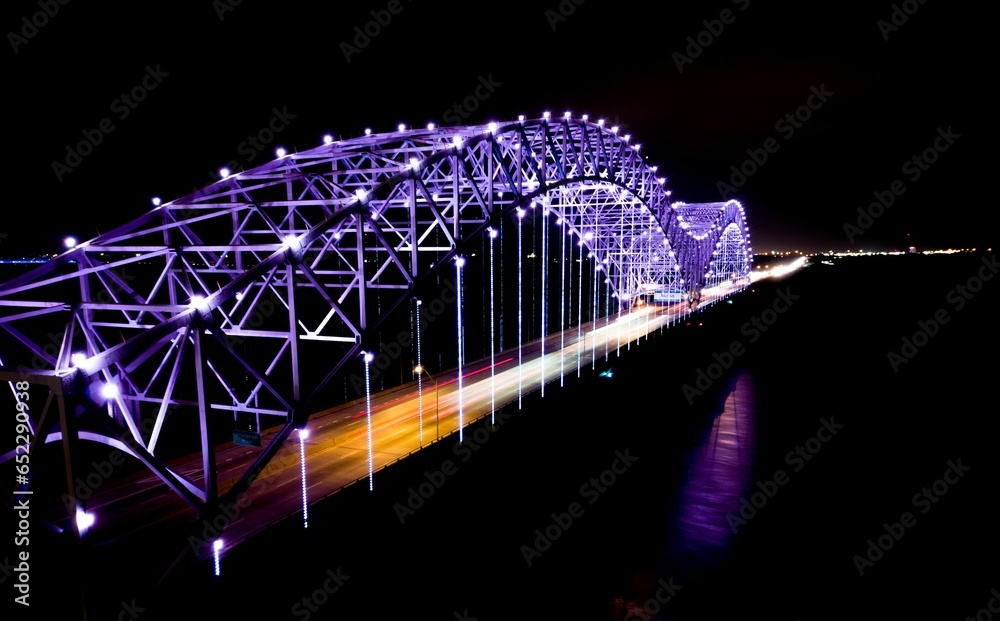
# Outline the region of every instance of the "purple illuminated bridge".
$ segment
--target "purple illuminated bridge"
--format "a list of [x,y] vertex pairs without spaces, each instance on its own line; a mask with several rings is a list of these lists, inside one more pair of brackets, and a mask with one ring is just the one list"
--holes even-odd
[[[518,340],[523,339],[521,303],[540,305],[543,338],[554,317],[566,325],[579,324],[585,312],[565,306],[545,292],[570,290],[570,302],[591,292],[581,277],[567,280],[559,265],[584,264],[606,295],[593,286],[594,311],[617,314],[639,302],[697,306],[705,291],[737,292],[750,283],[752,253],[743,207],[736,201],[696,204],[672,203],[665,175],[644,161],[637,143],[601,121],[569,115],[486,125],[400,130],[345,140],[324,139],[319,147],[287,154],[247,171],[220,171],[220,180],[202,190],[166,203],[156,199],[146,215],[74,247],[0,287],[0,378],[9,382],[17,400],[24,400],[22,386],[38,390],[24,406],[36,470],[42,442],[62,442],[64,456],[72,456],[83,442],[102,443],[132,456],[202,516],[247,490],[291,435],[336,398],[348,375],[363,373],[367,353],[380,354],[380,330],[412,314],[420,298],[431,299],[443,279],[458,279],[458,298],[451,313],[462,322],[462,262],[478,254],[475,280],[493,304],[517,299]],[[213,425],[249,420],[248,431],[274,430],[235,484],[220,492]],[[198,472],[183,474],[169,464],[171,438],[185,438],[201,457]],[[545,232],[539,251],[544,261],[525,262],[520,229],[526,222]],[[494,247],[505,256],[507,277],[516,272],[518,284],[501,295],[493,261]],[[531,270],[544,293],[534,299],[520,295]],[[460,328],[451,346],[461,370],[463,355]],[[67,479],[73,488],[72,459],[66,459]],[[69,516],[78,501],[70,488]],[[0,459],[11,462],[17,451],[7,450]],[[514,323],[506,319],[508,346]]]

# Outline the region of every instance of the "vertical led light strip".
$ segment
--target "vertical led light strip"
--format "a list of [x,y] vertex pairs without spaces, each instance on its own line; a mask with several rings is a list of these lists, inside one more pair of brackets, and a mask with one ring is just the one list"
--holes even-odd
[[370,364],[374,358],[373,354],[367,352],[363,352],[364,357],[365,373],[366,406],[367,428],[367,433],[369,476],[369,490],[373,491],[373,455],[372,432],[371,398],[370,385]]
[[548,207],[543,205],[542,218],[542,262],[541,285],[542,292],[541,309],[541,332],[540,385],[540,394],[544,399],[545,391],[545,340],[547,333],[546,317],[547,297],[546,275],[547,269],[547,255],[548,239],[549,235],[547,225]]
[[610,320],[610,277],[607,271],[604,279],[605,289],[605,322],[604,326],[605,330],[605,361],[607,361],[609,356],[609,330],[607,330]]
[[599,262],[595,260],[592,272],[593,288],[593,303],[592,320],[593,326],[592,330],[594,336],[592,348],[592,369],[593,371],[596,367],[597,333],[598,292],[598,273],[601,267]]
[[578,280],[578,308],[577,323],[578,327],[577,350],[577,377],[579,378],[581,374],[581,362],[583,342],[582,341],[582,325],[583,321],[582,314],[582,296],[583,292],[582,283],[582,271],[584,260],[584,241],[581,235],[578,245],[580,246]]
[[566,234],[564,230],[564,220],[560,217],[557,223],[560,225],[561,249],[560,265],[561,267],[561,304],[560,327],[560,387],[564,386],[564,368],[565,346],[565,322],[566,306],[565,277],[566,253]]
[[459,443],[463,442],[464,435],[463,407],[463,397],[462,366],[463,362],[462,315],[462,299],[461,294],[462,290],[461,271],[465,261],[463,257],[457,257],[455,263],[456,267],[457,283],[456,307],[457,313],[458,351],[458,372],[457,376],[458,394],[458,411]]
[[521,207],[517,208],[518,228],[518,408],[521,409],[522,405],[522,386],[523,382],[522,355],[523,344],[522,339],[522,320],[523,316],[522,303],[522,287],[523,283],[522,264],[523,260],[522,241],[522,223],[525,212]]
[[495,332],[495,306],[494,283],[494,241],[498,234],[495,229],[489,228],[490,244],[490,323],[491,331],[490,335],[491,365],[491,424],[495,424],[495,414],[496,410],[495,395],[495,342],[494,338]]
[[[421,300],[415,297],[415,311],[414,326],[416,346],[416,368],[422,369],[421,357],[420,324],[420,314]],[[423,372],[417,373],[418,391],[418,435],[420,447],[423,443],[422,436],[423,427],[422,418],[422,380]]]
[[220,561],[221,550],[223,546],[223,539],[217,539],[213,541],[214,564],[214,576],[221,576],[221,559]]
[[304,528],[308,529],[308,505],[307,494],[305,440],[309,434],[308,429],[299,429],[298,434],[300,442],[300,457],[301,479],[303,510],[303,516]]

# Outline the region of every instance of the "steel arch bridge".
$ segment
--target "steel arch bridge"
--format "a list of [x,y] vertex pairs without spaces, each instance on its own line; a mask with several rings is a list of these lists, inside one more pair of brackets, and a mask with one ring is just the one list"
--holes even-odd
[[[394,313],[405,312],[419,288],[507,217],[555,218],[596,263],[621,305],[648,294],[697,300],[702,290],[727,284],[739,288],[749,282],[752,252],[744,208],[736,201],[700,204],[671,203],[665,179],[640,156],[640,146],[599,120],[546,117],[500,124],[401,130],[344,140],[325,138],[321,146],[279,157],[250,171],[223,171],[221,180],[191,195],[160,204],[137,219],[67,251],[39,267],[0,286],[0,377],[9,382],[45,383],[58,400],[58,413],[28,415],[35,454],[41,442],[62,441],[67,457],[80,440],[103,443],[132,455],[201,514],[233,500],[250,485],[293,430],[305,424],[320,394],[373,344],[375,331]],[[281,429],[233,487],[220,496],[208,423],[211,416],[232,413],[274,418]],[[190,437],[198,437],[202,469],[188,478],[168,467],[161,442],[169,409],[187,408]]]

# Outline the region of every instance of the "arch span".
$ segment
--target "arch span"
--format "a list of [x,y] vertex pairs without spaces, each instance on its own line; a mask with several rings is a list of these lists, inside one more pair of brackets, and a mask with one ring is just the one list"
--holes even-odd
[[[375,331],[394,313],[404,312],[418,287],[504,218],[535,212],[538,218],[554,217],[598,263],[621,304],[648,292],[693,293],[737,274],[750,275],[749,235],[742,206],[735,201],[692,205],[671,202],[664,176],[642,158],[640,145],[602,122],[568,116],[496,124],[403,130],[343,140],[325,139],[323,145],[282,156],[247,171],[224,171],[218,181],[198,192],[160,204],[135,220],[69,250],[27,274],[0,285],[0,356],[27,377],[60,378],[74,413],[105,408],[113,415],[79,436],[124,446],[201,512],[219,497],[207,420],[217,414],[278,418],[281,428],[225,499],[244,491],[296,426],[304,425],[313,404],[370,342]],[[161,442],[174,406],[197,412],[191,436],[198,438],[203,457],[198,485],[163,466]],[[324,359],[323,369],[305,361]],[[59,432],[40,429],[51,440]]]

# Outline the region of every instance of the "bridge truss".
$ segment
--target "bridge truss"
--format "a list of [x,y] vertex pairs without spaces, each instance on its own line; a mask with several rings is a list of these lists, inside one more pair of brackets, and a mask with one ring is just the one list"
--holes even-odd
[[[0,287],[0,379],[46,385],[59,400],[59,414],[31,409],[32,453],[44,442],[62,441],[68,457],[79,440],[103,443],[132,455],[201,514],[231,502],[250,485],[294,429],[301,427],[332,380],[357,364],[360,352],[379,347],[373,334],[393,313],[406,313],[419,288],[507,217],[555,218],[598,265],[620,305],[653,292],[695,297],[705,287],[748,282],[752,257],[744,211],[738,202],[695,204],[671,203],[664,178],[640,156],[640,146],[598,120],[546,117],[501,124],[404,130],[343,140],[325,139],[321,146],[286,155],[247,171],[227,171],[219,181],[193,194],[160,204],[138,219],[81,244]],[[280,421],[280,430],[234,486],[219,494],[209,418],[238,414]],[[171,424],[187,424],[201,456],[200,473],[185,477],[168,465],[163,434]],[[191,415],[167,416],[179,408]]]

